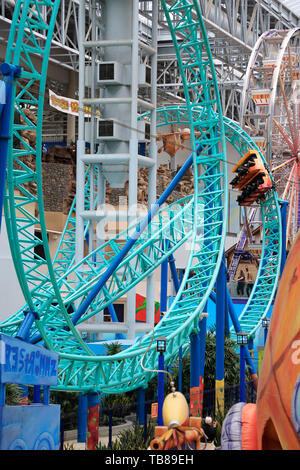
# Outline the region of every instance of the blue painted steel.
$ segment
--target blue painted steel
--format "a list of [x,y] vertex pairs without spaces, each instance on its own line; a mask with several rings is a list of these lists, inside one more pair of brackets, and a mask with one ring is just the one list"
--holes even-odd
[[46,385],[53,386],[57,385],[58,363],[58,353],[24,342],[17,339],[0,333],[0,383],[12,383],[34,385]]
[[[119,321],[117,316],[115,310],[113,303],[110,303],[107,307],[108,311],[110,315],[112,323],[113,322],[117,322]],[[125,335],[121,333],[117,333],[116,335],[116,339],[126,339],[126,337]],[[89,235],[88,231],[85,235],[86,242],[89,247]],[[104,289],[104,291],[107,291],[107,288],[105,284]],[[94,255],[94,259],[96,259],[96,255]]]
[[[236,333],[241,332],[242,330],[238,320],[230,294],[227,285],[226,286],[228,308],[229,314],[234,327]],[[248,347],[246,347],[245,350],[245,354],[246,362],[250,372],[251,376],[255,376],[256,374],[255,366],[254,366]]]
[[200,337],[199,333],[195,333],[190,336],[190,388],[199,387],[200,373],[200,360],[199,362],[200,354]]
[[200,371],[199,367],[200,347],[200,338],[198,333],[193,333],[190,337],[190,388],[197,387],[199,386],[199,381]]
[[[182,281],[183,275],[182,270],[180,270],[180,280],[178,277],[175,261],[173,254],[171,254],[168,259],[169,264],[175,293],[177,294],[178,290],[179,290],[181,281]],[[181,393],[182,391],[182,360],[183,354],[182,347],[180,347],[178,353],[178,389]]]
[[16,335],[16,339],[17,338],[24,341],[28,341],[29,337],[30,330],[32,325],[37,318],[38,321],[39,317],[37,313],[38,312],[30,311],[24,311],[25,318],[24,319]]
[[[241,332],[242,330],[240,326],[236,312],[228,289],[227,284],[226,286],[227,298],[228,310],[232,323],[236,333]],[[245,350],[246,362],[249,369],[250,374],[252,375],[256,375],[256,370],[254,365],[250,354],[248,348],[245,348]],[[213,302],[216,303],[216,295],[213,291],[210,293],[210,297]]]
[[[163,372],[159,372],[158,375],[158,413],[157,422],[158,426],[162,426],[163,424],[163,416],[162,411],[164,399],[164,385],[165,373]],[[164,361],[164,354],[160,352],[158,360],[158,367],[160,371],[164,371],[165,370]]]
[[181,393],[182,391],[182,359],[183,355],[182,351],[182,347],[179,348],[178,359],[178,389]]
[[220,381],[224,379],[224,347],[225,325],[225,287],[226,283],[225,268],[225,254],[223,254],[223,258],[220,267],[216,283],[216,380]]
[[264,345],[266,345],[267,338],[268,334],[268,328],[264,328]]
[[43,405],[49,405],[50,401],[50,387],[48,386],[44,386],[43,389]]
[[33,389],[33,402],[36,403],[40,403],[41,401],[41,386],[39,385],[35,385]]
[[287,207],[289,203],[290,202],[280,199],[279,198],[282,229],[282,248],[281,259],[280,272],[280,276],[282,275],[284,268],[286,260],[286,241],[287,221]]
[[225,331],[225,336],[230,336],[230,327],[229,321],[228,302],[228,298],[226,290],[228,274],[228,271],[225,263],[225,259],[224,257],[225,273],[225,287],[224,285],[225,291]]
[[95,406],[99,405],[100,401],[99,402],[99,397],[98,393],[92,392],[87,394],[88,403],[88,407],[90,408],[94,408]]
[[[167,310],[168,284],[168,260],[166,259],[161,265],[161,273],[160,294],[160,314],[162,318],[164,314],[165,314]],[[162,250],[164,250],[164,245],[165,241],[162,241]]]
[[205,355],[206,343],[207,323],[207,318],[203,317],[201,321],[199,323],[199,332],[200,344],[199,365],[199,371],[200,377],[204,378],[205,362]]
[[180,281],[179,281],[175,263],[175,260],[173,254],[171,254],[168,259],[168,261],[170,268],[172,279],[174,287],[176,293],[176,295],[178,291],[180,286]]
[[78,442],[85,443],[87,439],[87,430],[88,408],[88,395],[85,393],[80,392],[82,393],[79,393],[78,402],[78,434],[77,438]]
[[2,215],[3,201],[5,189],[5,179],[7,158],[8,146],[8,142],[11,136],[10,132],[11,122],[11,116],[13,107],[12,98],[12,94],[15,78],[19,77],[21,73],[21,67],[16,66],[5,63],[0,65],[0,71],[4,79],[5,85],[5,103],[0,103],[0,230],[1,232]]
[[248,343],[248,349],[251,356],[253,358],[254,347],[254,343],[253,338],[249,338]]
[[240,402],[244,402],[246,401],[245,390],[245,347],[246,346],[242,345],[240,347]]

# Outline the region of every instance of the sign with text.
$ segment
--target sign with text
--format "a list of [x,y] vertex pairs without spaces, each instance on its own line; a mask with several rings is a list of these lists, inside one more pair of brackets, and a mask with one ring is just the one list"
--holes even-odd
[[58,354],[45,348],[29,344],[18,339],[0,333],[0,383],[13,383],[33,385],[57,385],[58,363]]
[[156,402],[151,404],[151,418],[157,418],[158,416],[158,403]]
[[[77,100],[65,97],[59,96],[49,89],[49,102],[50,106],[61,112],[73,115],[78,117],[79,111],[79,101]],[[84,117],[91,117],[92,109],[90,106],[84,106]],[[95,110],[95,116],[100,118],[100,114],[99,110]]]

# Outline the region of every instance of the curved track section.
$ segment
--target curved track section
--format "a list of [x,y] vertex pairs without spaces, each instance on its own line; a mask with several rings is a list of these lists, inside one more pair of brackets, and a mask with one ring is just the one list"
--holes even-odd
[[[80,322],[84,321],[116,300],[155,269],[165,257],[190,238],[192,223],[192,204],[187,211],[183,209],[185,204],[192,202],[192,196],[181,200],[167,207],[163,207],[159,212],[156,220],[140,238],[116,274],[117,276],[104,295],[100,296]],[[261,205],[261,209],[263,217],[263,247],[259,274],[251,295],[239,319],[242,329],[247,331],[252,337],[260,324],[260,320],[267,312],[274,296],[279,275],[281,242],[281,229],[279,207],[276,192],[272,191]],[[116,247],[122,248],[135,228],[134,226],[121,232],[115,239],[108,242],[89,255],[77,266],[73,266],[75,247],[74,222],[75,201],[74,200],[54,262],[59,259],[58,268],[55,266],[55,273],[62,273],[58,278],[58,284],[63,293],[64,303],[67,307],[75,300],[81,297],[83,292],[89,289],[88,284],[93,285],[105,271],[114,257],[119,252]],[[252,139],[231,120],[224,118],[225,140],[235,147],[241,157],[251,149],[259,150]],[[169,124],[189,124],[186,108],[182,106],[157,109],[157,127]],[[2,330],[14,335],[23,318],[23,311],[29,307],[25,306],[15,315],[2,324]],[[159,230],[164,224],[171,224],[173,237],[168,235],[170,250],[162,251],[161,247],[166,239],[164,234],[158,239]],[[128,265],[133,256],[139,269],[135,276],[127,279],[124,283],[124,274],[128,269]],[[42,321],[53,331],[57,331],[57,320],[55,325],[51,318],[55,318],[55,309]],[[150,251],[157,251],[153,258],[146,255],[147,247],[151,247]],[[86,190],[86,200],[89,201],[89,183],[87,179]],[[175,239],[174,232],[180,228],[181,236]],[[173,216],[180,212],[179,219],[173,221]],[[55,293],[52,288],[52,302],[55,302]],[[146,112],[141,118],[146,120],[148,116]],[[156,240],[156,249],[154,245],[153,234]],[[232,327],[231,335],[235,336],[235,332]],[[80,275],[81,271],[85,273],[84,277]],[[64,256],[59,260],[61,252]],[[44,310],[40,305],[39,310]]]
[[[205,32],[197,3],[192,1],[172,2],[172,6],[162,3],[171,30],[182,74],[188,69],[194,78],[191,84],[184,83],[188,109],[181,109],[176,122],[187,122],[191,127],[195,195],[162,209],[111,278],[108,285],[94,301],[80,321],[84,321],[123,294],[155,268],[181,245],[189,240],[190,255],[188,268],[174,303],[152,334],[147,334],[140,342],[119,355],[99,357],[94,356],[78,334],[66,309],[76,301],[81,303],[131,234],[129,230],[117,240],[112,240],[84,260],[80,266],[72,267],[72,243],[74,228],[71,211],[63,242],[71,243],[68,255],[63,261],[56,276],[50,259],[43,213],[40,152],[25,145],[20,140],[20,124],[37,131],[37,150],[41,131],[42,99],[45,71],[51,39],[51,31],[59,2],[27,2],[17,5],[10,43],[14,45],[16,53],[6,59],[16,65],[26,65],[16,95],[16,110],[13,126],[14,137],[20,142],[11,149],[8,170],[8,194],[6,198],[5,213],[17,272],[29,309],[38,311],[40,318],[36,325],[45,345],[60,354],[59,389],[74,390],[101,390],[110,393],[121,392],[146,385],[154,373],[143,371],[140,362],[145,353],[144,364],[148,369],[157,369],[157,354],[154,339],[162,335],[168,338],[166,363],[170,364],[176,356],[178,350],[188,339],[191,332],[198,327],[199,318],[215,281],[224,247],[226,211],[227,172],[225,162],[224,130],[213,66]],[[42,6],[47,8],[49,18],[47,52],[43,51],[43,68],[40,74],[33,69],[30,53],[40,54],[34,35],[34,27],[47,28],[38,9]],[[22,107],[35,97],[29,87],[39,84],[39,100],[33,102],[39,110],[37,123],[30,123]],[[37,224],[41,228],[46,255],[46,262],[33,256],[33,249],[40,241],[35,238],[33,229]],[[265,272],[269,272],[270,288],[259,295],[266,299],[274,290],[276,263],[276,256],[271,265],[266,262]],[[1,326],[4,332],[15,334],[23,315],[20,312]],[[274,199],[268,204],[270,215],[266,227],[268,234],[278,221]],[[244,146],[239,127],[232,124],[231,141],[238,146]],[[27,155],[35,155],[36,171],[32,171],[25,163]],[[33,217],[27,206],[37,203],[39,216]],[[164,124],[171,122],[170,111],[163,110]],[[35,182],[37,187],[36,195],[28,190],[28,182]],[[180,32],[185,38],[179,45],[176,40],[175,31]],[[182,55],[189,58],[185,64],[181,60]],[[253,289],[253,306],[255,297],[257,289]],[[213,113],[214,105],[220,114]],[[188,279],[190,269],[194,274]],[[27,40],[22,42],[22,33]],[[136,266],[132,270],[133,259]],[[200,144],[202,150],[197,153]],[[254,318],[254,311],[249,317]]]
[[[97,389],[120,392],[145,385],[153,373],[145,373],[140,364],[141,357],[147,351],[145,365],[150,369],[157,369],[157,353],[151,335],[144,337],[140,344],[113,358],[93,356],[77,333],[66,311],[54,273],[47,244],[42,195],[40,148],[43,100],[47,63],[53,28],[59,2],[42,2],[24,1],[17,4],[9,45],[16,53],[5,59],[9,62],[24,66],[22,77],[26,83],[16,95],[16,109],[13,130],[15,139],[19,137],[19,114],[27,127],[37,132],[37,147],[23,150],[24,142],[17,146],[17,151],[11,148],[8,170],[8,196],[6,200],[6,217],[12,243],[12,252],[21,286],[30,309],[35,310],[37,301],[35,294],[42,279],[47,277],[41,268],[41,264],[48,265],[49,279],[55,293],[55,299],[43,288],[44,315],[36,323],[46,345],[60,353],[59,388],[78,390]],[[180,347],[198,325],[199,317],[215,281],[224,247],[226,211],[227,203],[225,193],[227,185],[226,176],[224,134],[216,81],[207,39],[197,2],[182,1],[169,4],[162,3],[172,34],[182,74],[188,69],[194,78],[191,84],[184,83],[190,118],[192,123],[192,111],[201,107],[201,113],[191,127],[193,151],[195,192],[191,222],[191,235],[189,268],[193,268],[195,275],[189,279],[189,288],[185,290],[185,297],[181,295],[188,278],[188,268],[176,300],[164,319],[154,331],[154,338],[163,334],[168,337],[166,362],[170,363]],[[46,255],[46,263],[33,257],[33,248],[38,242],[30,229],[40,224]],[[26,104],[32,99],[38,108],[38,119],[36,124],[29,122],[21,106],[26,93]],[[35,36],[35,29],[47,31],[46,51],[40,51]],[[31,54],[40,54],[44,60],[40,74],[32,65]],[[175,227],[175,221],[181,219],[175,215],[171,226],[164,223],[159,231],[166,240],[169,228],[171,233]],[[32,171],[23,161],[22,156],[35,155],[36,171]],[[37,204],[40,217],[34,217],[23,207],[32,202]],[[64,327],[49,328],[49,310],[53,319],[57,318]],[[28,193],[26,185],[29,181],[36,182],[37,194]],[[39,86],[39,96],[35,99],[29,87],[34,84]],[[178,45],[175,31],[180,33],[185,39]],[[47,11],[48,24],[43,20],[42,8]],[[184,65],[181,59],[183,54],[190,58]],[[213,113],[214,105],[218,108],[219,117]],[[198,154],[196,150],[200,142],[203,150]],[[127,272],[126,279],[133,273]],[[119,282],[117,275],[114,282]]]

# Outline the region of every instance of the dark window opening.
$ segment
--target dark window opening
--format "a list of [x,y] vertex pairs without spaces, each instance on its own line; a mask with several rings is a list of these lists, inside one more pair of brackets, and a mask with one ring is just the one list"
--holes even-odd
[[[39,259],[40,258],[46,260],[46,257],[43,243],[41,231],[35,231],[35,237],[39,239],[42,242],[40,243],[34,247],[34,255],[35,259]],[[47,238],[49,241],[49,237],[47,233]]]
[[147,84],[151,84],[151,67],[146,67],[146,82]]
[[107,64],[100,64],[99,69],[99,79],[100,81],[109,80],[114,80],[114,63],[111,63]]
[[[118,320],[118,322],[124,323],[124,304],[113,304],[114,309]],[[108,322],[112,321],[111,318],[108,308],[105,308],[104,311],[104,322]]]
[[114,136],[113,135],[113,121],[109,120],[105,121],[99,121],[99,136],[106,137]]

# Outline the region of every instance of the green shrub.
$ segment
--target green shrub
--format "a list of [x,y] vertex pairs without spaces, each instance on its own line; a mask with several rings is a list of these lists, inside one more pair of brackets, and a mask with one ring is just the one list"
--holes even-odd
[[123,350],[122,344],[118,341],[116,342],[107,343],[104,345],[106,350],[106,355],[111,356],[117,354]]
[[64,445],[64,449],[62,450],[71,450],[71,451],[75,450],[74,445],[73,443],[67,443],[65,444]]
[[135,425],[130,428],[125,430],[119,434],[117,439],[113,442],[111,448],[106,445],[99,444],[96,448],[96,450],[112,450],[116,451],[123,450],[147,450],[154,435],[154,429],[155,427],[153,423],[149,423],[147,430],[147,435],[146,442],[144,442],[144,427],[139,425]]
[[5,404],[8,406],[13,406],[20,405],[21,395],[21,391],[18,385],[8,383],[6,386]]

